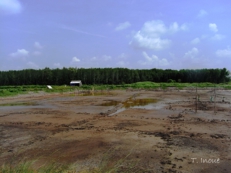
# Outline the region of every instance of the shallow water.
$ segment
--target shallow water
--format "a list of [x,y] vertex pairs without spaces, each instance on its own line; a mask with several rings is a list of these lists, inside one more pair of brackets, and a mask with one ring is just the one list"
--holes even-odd
[[121,103],[123,106],[123,107],[127,108],[134,107],[144,107],[150,104],[157,103],[157,100],[155,99],[151,99],[147,98],[143,99],[133,99],[129,98],[129,99],[123,102],[121,102],[113,100],[97,105],[100,106],[116,106]]
[[116,106],[121,102],[112,100],[98,105],[99,106]]
[[112,101],[101,104],[100,106],[116,106],[121,103],[123,106],[115,112],[109,115],[110,116],[112,116],[118,113],[122,112],[127,109],[130,108],[134,108],[147,109],[152,110],[150,109],[155,109],[155,103],[159,102],[155,99],[146,98],[144,99],[132,99],[130,98],[124,102]]
[[123,105],[123,107],[127,108],[134,107],[145,108],[145,106],[158,102],[157,101],[156,99],[152,99],[146,98],[144,99],[129,99],[122,103]]

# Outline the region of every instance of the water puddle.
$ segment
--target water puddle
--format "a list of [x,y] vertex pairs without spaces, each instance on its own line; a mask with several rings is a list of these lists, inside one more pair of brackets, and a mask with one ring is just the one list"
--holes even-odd
[[151,106],[150,104],[156,103],[158,101],[155,99],[146,98],[144,99],[129,99],[122,103],[123,105],[123,107],[128,108],[132,107],[133,108],[144,108],[149,105],[149,106]]
[[117,106],[120,102],[112,100],[109,101],[98,105],[99,106]]
[[113,113],[108,116],[112,116],[118,113],[122,112],[127,109],[130,108],[135,108],[150,109],[154,109],[155,107],[154,103],[157,103],[157,100],[155,99],[146,98],[144,99],[135,99],[129,98],[129,99],[123,102],[116,101],[112,100],[106,102],[99,105],[97,106],[118,106],[119,104],[123,105]]
[[100,106],[116,106],[121,103],[123,106],[121,107],[128,108],[132,107],[137,108],[144,108],[149,105],[150,107],[150,104],[156,103],[158,101],[155,99],[133,99],[129,98],[129,99],[123,102],[115,101],[116,100],[111,100],[107,102],[97,105]]

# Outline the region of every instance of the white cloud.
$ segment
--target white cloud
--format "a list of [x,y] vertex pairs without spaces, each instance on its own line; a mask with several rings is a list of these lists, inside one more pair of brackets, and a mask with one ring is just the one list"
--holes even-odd
[[73,57],[71,62],[74,63],[80,62],[80,59],[76,58],[78,57]]
[[214,23],[210,23],[209,26],[210,30],[214,32],[218,32],[218,29],[216,24]]
[[60,28],[71,31],[81,34],[83,34],[96,37],[107,38],[105,36],[97,34],[92,33],[85,31],[79,30],[72,27],[66,26],[64,25],[60,27]]
[[188,28],[187,24],[183,24],[180,26],[180,30],[184,30],[182,31],[188,30]]
[[171,34],[181,30],[186,30],[186,28],[187,28],[185,24],[181,26],[179,26],[175,21],[170,27],[166,27],[162,20],[154,20],[153,21],[149,21],[144,23],[143,27],[139,31],[135,33],[132,40],[129,44],[135,48],[145,49],[160,50],[166,49],[166,48],[170,46],[171,42],[171,40],[162,38],[163,35],[167,34]]
[[180,26],[179,26],[177,22],[174,22],[171,26],[170,24],[169,31],[173,33],[177,32],[181,30],[187,30],[188,28],[186,24],[184,24]]
[[53,65],[57,68],[61,68],[62,67],[60,63],[54,63]]
[[36,63],[29,61],[31,62],[27,62],[27,65],[29,68],[38,69],[39,67]]
[[177,32],[179,29],[179,27],[177,23],[175,22],[171,25],[170,26],[170,31],[175,32]]
[[126,59],[127,57],[128,56],[124,53],[122,53],[117,57],[120,59]]
[[153,56],[151,58],[146,52],[142,52],[142,53],[146,60],[150,62],[151,61],[157,61],[158,59],[159,58],[155,55],[151,55]]
[[217,41],[221,40],[225,38],[225,36],[220,34],[216,34],[212,37],[211,38],[212,40],[216,40]]
[[108,55],[103,55],[102,58],[104,61],[107,61],[111,59],[112,57]]
[[22,6],[20,2],[18,1],[20,0],[0,0],[0,14],[16,14],[21,12],[22,10]]
[[204,34],[201,36],[201,39],[206,39],[210,36]]
[[34,45],[35,48],[38,49],[42,49],[43,47],[39,42],[35,42]]
[[143,28],[141,30],[142,33],[146,35],[154,37],[158,37],[167,32],[168,29],[167,28],[163,22],[164,21],[158,20],[155,20],[151,21],[145,22]]
[[92,57],[91,60],[95,61],[96,59],[97,61],[97,57]]
[[216,55],[219,57],[230,57],[231,59],[231,49],[230,48],[226,48],[228,49],[218,50],[216,51]]
[[41,52],[39,51],[35,51],[34,50],[33,55],[37,56],[41,55]]
[[192,44],[196,44],[200,43],[200,39],[198,38],[196,38],[192,40],[191,43]]
[[123,22],[125,23],[121,23],[114,29],[117,31],[123,30],[131,26],[132,25],[128,22]]
[[195,47],[194,47],[183,55],[185,56],[179,60],[180,59],[175,59],[177,60],[173,63],[177,63],[178,66],[179,64],[179,68],[184,68],[194,69],[207,68],[211,67],[212,63],[211,62],[211,57],[210,59],[203,55],[201,55],[199,49]]
[[194,47],[195,48],[191,48],[193,49],[185,53],[184,57],[187,58],[189,58],[194,59],[197,55],[199,52],[199,50],[198,49]]
[[91,58],[92,62],[93,61],[103,62],[108,61],[112,59],[112,57],[108,55],[102,55],[104,56],[96,57],[96,56]]
[[28,51],[24,49],[19,49],[15,52],[10,54],[10,56],[16,58],[20,58],[27,57],[29,55],[29,51]]
[[203,17],[207,15],[208,15],[207,11],[203,10],[200,10],[199,15],[198,13],[198,17]]
[[133,38],[132,42],[129,43],[134,46],[136,48],[142,48],[156,50],[161,50],[166,48],[170,46],[171,42],[171,40],[166,39],[162,39],[158,37],[147,36],[143,34],[139,31]]
[[127,67],[128,65],[128,63],[124,61],[120,61],[115,64],[118,65],[120,67]]
[[169,63],[167,59],[163,58],[164,59],[160,59],[155,55],[149,56],[144,50],[142,53],[145,59],[145,61],[139,62],[143,65],[152,65],[161,66],[165,66],[169,65]]

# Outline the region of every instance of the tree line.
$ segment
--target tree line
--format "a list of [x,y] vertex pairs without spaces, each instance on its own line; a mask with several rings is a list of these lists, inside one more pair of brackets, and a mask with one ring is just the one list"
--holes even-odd
[[226,68],[220,69],[199,69],[195,70],[187,69],[178,70],[166,69],[167,70],[159,69],[138,69],[116,68],[64,68],[60,69],[58,68],[54,69],[46,68],[37,70],[33,69],[14,70],[6,71],[0,71],[0,85],[51,85],[58,85],[69,84],[71,80],[81,80],[83,84],[126,84],[144,81],[161,82],[180,82],[187,83],[200,82],[223,83],[229,81],[229,72]]

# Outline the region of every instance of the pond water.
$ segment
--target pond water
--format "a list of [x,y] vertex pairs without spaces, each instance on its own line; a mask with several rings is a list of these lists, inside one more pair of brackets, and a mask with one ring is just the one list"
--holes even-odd
[[128,108],[132,107],[135,108],[135,107],[144,108],[149,105],[157,102],[157,100],[155,99],[146,98],[144,99],[129,99],[122,103],[123,105],[123,107]]
[[130,108],[134,108],[151,109],[155,109],[155,103],[157,103],[157,100],[155,99],[146,98],[144,99],[134,99],[130,98],[126,100],[127,101],[121,102],[113,100],[100,104],[99,106],[116,106],[120,104],[122,104],[122,107],[117,110],[113,113],[108,116],[112,116],[118,113],[122,112],[127,109]]
[[157,102],[157,100],[155,99],[146,98],[144,99],[133,99],[129,98],[129,99],[123,102],[121,102],[113,100],[108,101],[104,103],[97,105],[100,106],[116,106],[121,103],[122,104],[124,108],[137,107],[137,108],[146,107],[146,106]]
[[98,105],[99,106],[116,106],[121,102],[112,100]]

